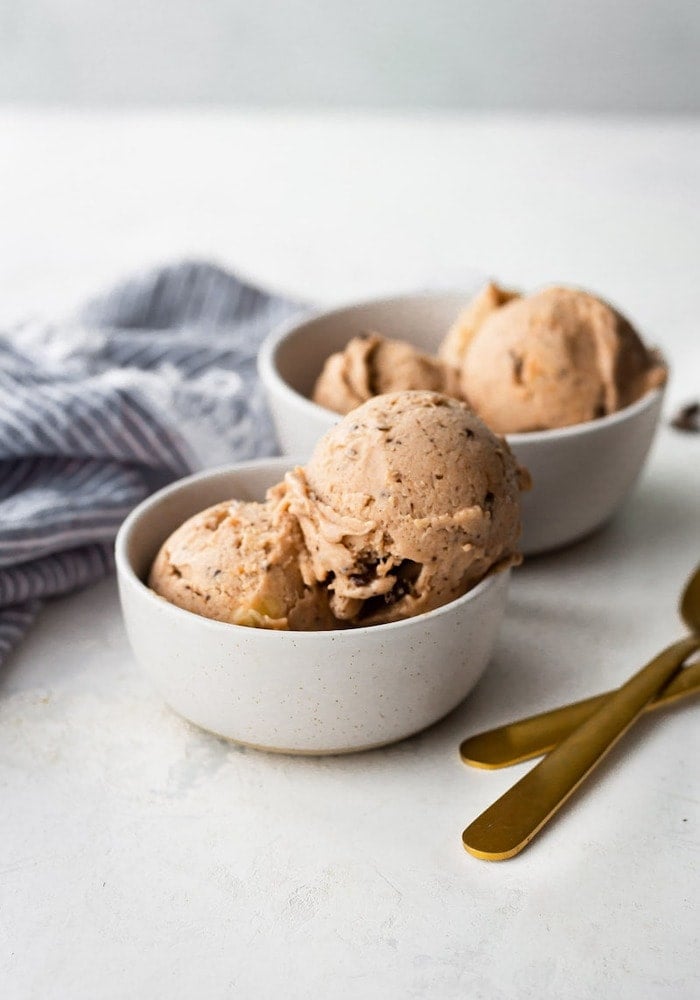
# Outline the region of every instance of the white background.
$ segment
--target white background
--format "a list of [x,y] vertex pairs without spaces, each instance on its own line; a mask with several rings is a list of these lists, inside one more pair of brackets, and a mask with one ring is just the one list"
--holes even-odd
[[313,302],[328,302],[401,289],[438,285],[473,287],[474,271],[526,288],[559,281],[591,288],[619,305],[653,343],[683,345],[671,386],[672,401],[697,392],[700,299],[695,269],[700,255],[700,125],[695,119],[499,116],[246,113],[196,110],[188,112],[5,112],[0,117],[0,316],[15,319],[28,315],[55,318],[102,286],[140,268],[188,256],[212,258],[259,281]]
[[404,108],[695,111],[700,108],[700,5],[691,0],[381,0],[46,0],[4,0],[0,7],[0,99],[55,104],[207,104],[247,106]]
[[700,993],[698,918],[700,830],[698,705],[690,703],[641,723],[558,818],[521,856],[503,864],[478,863],[461,848],[461,829],[525,771],[475,772],[459,764],[457,745],[470,732],[614,686],[681,632],[675,599],[700,550],[700,439],[670,430],[668,412],[700,392],[700,119],[700,6],[687,0],[528,2],[457,0],[287,2],[227,0],[5,0],[0,7],[0,279],[0,329],[30,316],[58,321],[99,288],[147,266],[189,257],[206,257],[278,289],[319,303],[426,286],[472,287],[475,271],[526,289],[554,281],[576,283],[609,297],[666,353],[672,371],[663,426],[638,490],[609,528],[565,552],[529,561],[514,574],[510,605],[493,661],[473,695],[439,726],[392,748],[344,758],[294,759],[242,750],[196,730],[170,713],[139,672],[127,647],[113,580],[51,604],[0,674],[0,993],[4,1000],[189,1000],[193,997],[485,1000],[695,1000]]

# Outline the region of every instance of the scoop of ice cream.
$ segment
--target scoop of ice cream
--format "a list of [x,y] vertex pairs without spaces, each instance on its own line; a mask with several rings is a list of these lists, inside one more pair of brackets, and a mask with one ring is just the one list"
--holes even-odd
[[666,380],[666,370],[659,357],[647,349],[629,322],[605,302],[583,291],[553,286],[531,296],[510,299],[486,312],[465,338],[461,367],[462,392],[479,415],[499,434],[557,428],[589,421],[621,409]]
[[209,618],[238,625],[275,629],[312,630],[337,626],[329,610],[327,594],[322,587],[304,584],[300,568],[300,558],[304,545],[298,522],[274,499],[264,503],[229,501],[215,505],[189,519],[166,540],[153,563],[148,584],[158,594],[177,606]]
[[446,335],[439,349],[439,356],[449,365],[460,370],[468,347],[475,334],[489,315],[511,300],[519,298],[519,292],[506,290],[495,284],[490,282],[473,298],[457,319]]
[[459,371],[444,362],[421,353],[410,344],[371,334],[366,336],[353,338],[343,351],[329,356],[316,382],[312,397],[315,402],[341,414],[347,413],[374,396],[388,392],[425,389],[460,396]]
[[331,607],[336,617],[358,624],[375,624],[405,618],[433,609],[463,594],[494,568],[518,563],[517,542],[520,532],[519,491],[523,477],[506,443],[495,436],[465,404],[433,392],[417,391],[378,396],[359,407],[323,436],[305,468],[297,468],[286,476],[287,503],[301,525],[309,557],[304,569],[307,583],[325,582],[331,593]]

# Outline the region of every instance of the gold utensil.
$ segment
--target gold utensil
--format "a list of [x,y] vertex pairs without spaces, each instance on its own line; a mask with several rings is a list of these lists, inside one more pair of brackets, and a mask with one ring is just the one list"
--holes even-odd
[[[496,769],[522,762],[549,752],[606,701],[613,692],[609,692],[539,714],[478,734],[463,741],[460,747],[460,755],[463,762],[471,766],[486,769]],[[683,669],[644,708],[645,712],[663,708],[681,699],[700,693],[700,661]]]
[[[460,755],[464,763],[479,768],[492,769],[512,765],[549,752],[606,701],[614,692],[610,691],[578,702],[519,720],[509,724],[480,733],[463,741],[460,747]],[[645,712],[661,708],[700,691],[700,663],[696,663],[678,673],[646,707]],[[692,633],[700,635],[700,566],[684,589],[680,607],[681,616]]]
[[[686,658],[700,647],[700,637],[691,637],[680,641],[667,648],[615,692],[545,758],[464,830],[463,839],[464,848],[476,857],[487,860],[503,860],[514,856],[526,846],[630,727],[650,702],[679,669]],[[700,566],[686,588],[682,603],[684,617],[687,609],[692,619],[700,618],[696,603],[700,603]]]

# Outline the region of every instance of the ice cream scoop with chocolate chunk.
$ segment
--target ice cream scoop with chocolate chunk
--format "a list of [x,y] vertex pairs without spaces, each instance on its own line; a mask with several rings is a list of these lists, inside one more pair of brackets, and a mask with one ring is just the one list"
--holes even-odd
[[329,588],[331,609],[337,618],[355,624],[376,624],[406,618],[438,607],[465,593],[491,570],[520,562],[517,546],[520,529],[519,491],[526,481],[506,443],[494,435],[465,404],[435,392],[415,391],[378,396],[359,407],[323,436],[306,466],[289,473],[285,480],[288,508],[301,526],[309,558],[302,568],[307,585],[322,584]]
[[449,364],[421,353],[408,343],[385,338],[375,333],[352,338],[343,351],[329,356],[316,382],[312,397],[315,402],[341,414],[346,414],[372,397],[384,393],[408,390],[431,390],[459,396],[460,390],[459,372]]
[[158,594],[177,606],[209,618],[238,625],[277,629],[311,630],[338,627],[329,609],[327,592],[316,584],[307,585],[302,578],[300,563],[304,542],[297,522],[271,492],[270,500],[261,503],[231,500],[206,509],[188,520],[169,537],[161,548],[151,569],[149,585]]

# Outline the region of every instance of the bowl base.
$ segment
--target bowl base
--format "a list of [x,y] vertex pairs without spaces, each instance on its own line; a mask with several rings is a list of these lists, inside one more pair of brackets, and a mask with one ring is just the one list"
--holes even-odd
[[273,746],[249,741],[226,735],[201,725],[188,718],[170,705],[166,703],[167,708],[193,728],[235,745],[265,753],[301,757],[341,756],[384,748],[411,738],[433,727],[449,716],[455,709],[453,708],[439,718],[414,731],[387,740],[338,748],[322,749],[299,749]]

